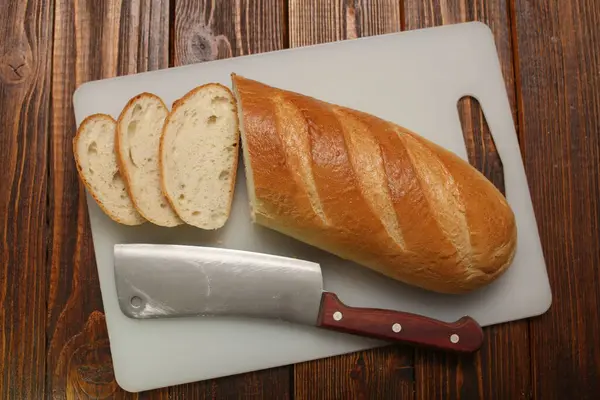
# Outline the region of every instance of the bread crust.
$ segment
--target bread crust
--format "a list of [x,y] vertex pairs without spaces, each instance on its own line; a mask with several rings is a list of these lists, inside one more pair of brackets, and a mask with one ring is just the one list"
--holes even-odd
[[441,293],[465,293],[486,285],[502,275],[512,262],[516,250],[517,236],[514,215],[503,195],[477,170],[453,153],[402,127],[368,114],[269,86],[232,74],[245,130],[243,141],[254,183],[252,204],[256,222],[337,255],[356,262],[398,281]]
[[[178,211],[178,207],[175,200],[169,194],[167,190],[164,174],[165,167],[163,163],[164,151],[164,142],[166,129],[172,117],[180,106],[184,104],[186,100],[193,96],[200,91],[212,86],[224,89],[230,94],[233,101],[232,103],[236,117],[235,121],[236,137],[235,146],[238,150],[240,138],[239,131],[239,121],[237,118],[238,109],[232,92],[228,87],[218,83],[208,83],[194,88],[179,99],[173,102],[172,107],[164,122],[161,135],[159,147],[159,169],[161,172],[161,190],[172,208],[184,222],[188,223]],[[234,157],[234,164],[232,170],[232,177],[229,192],[228,206],[226,211],[227,221],[230,216],[234,193],[238,164],[238,156]]]
[[[125,182],[125,186],[132,202],[139,214],[152,223],[161,226],[165,226],[144,213],[142,209],[139,206],[131,188],[131,182],[124,158],[126,157],[121,151],[121,138],[123,134],[121,131],[121,123],[127,112],[137,101],[145,97],[149,97],[159,101],[165,109],[169,112],[169,110],[162,98],[152,93],[147,92],[143,92],[130,99],[121,112],[116,122],[115,139],[115,150],[117,157],[117,163]],[[159,173],[162,171],[160,157],[160,149],[159,152]],[[180,220],[179,224],[170,226],[167,227],[177,226],[184,223]],[[170,205],[170,201],[167,197],[167,200]],[[163,192],[162,187],[161,183],[161,192]]]
[[82,132],[87,124],[99,119],[106,119],[116,124],[116,122],[112,116],[100,113],[96,113],[85,118],[80,125],[72,142],[75,164],[80,178],[87,190],[91,195],[104,213],[114,221],[121,224],[131,226],[136,226],[145,223],[144,219],[139,221],[141,222],[132,224],[111,213],[99,198],[93,189],[92,185],[87,179],[81,167],[81,161],[76,150],[78,141]]

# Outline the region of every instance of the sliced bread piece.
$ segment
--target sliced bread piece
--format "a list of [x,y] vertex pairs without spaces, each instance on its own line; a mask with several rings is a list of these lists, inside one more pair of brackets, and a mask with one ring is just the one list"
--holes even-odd
[[128,194],[118,166],[114,147],[115,141],[116,122],[111,116],[102,114],[95,114],[86,118],[81,124],[73,141],[73,150],[79,176],[100,207],[110,218],[119,223],[127,225],[139,225],[145,222],[144,218],[137,212]]
[[117,129],[115,146],[118,162],[130,196],[137,211],[147,220],[157,225],[171,227],[182,224],[181,220],[172,208],[162,192],[160,181],[159,154],[159,144],[163,126],[169,110],[160,97],[150,93],[142,93],[129,101],[122,111],[117,121]]
[[237,169],[239,134],[236,103],[230,90],[225,86],[218,84],[208,84],[193,89],[175,103],[164,125],[160,145],[160,158],[163,191],[174,209],[181,219],[188,224],[204,229],[217,229],[223,226],[229,217]]

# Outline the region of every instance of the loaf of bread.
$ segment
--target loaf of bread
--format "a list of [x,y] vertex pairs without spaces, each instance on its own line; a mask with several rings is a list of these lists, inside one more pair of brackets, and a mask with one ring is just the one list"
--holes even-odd
[[86,118],[80,125],[73,141],[73,148],[78,174],[89,192],[101,208],[110,218],[119,223],[127,225],[139,225],[145,222],[144,218],[137,212],[127,192],[125,182],[118,167],[117,159],[115,151],[116,122],[111,116],[103,114],[95,114]]
[[130,196],[136,209],[145,219],[159,226],[172,227],[183,223],[172,208],[162,192],[160,180],[159,155],[159,144],[164,123],[169,111],[160,97],[150,93],[142,93],[129,101],[122,111],[117,121],[117,130],[115,148],[120,169]]
[[514,215],[503,195],[478,171],[453,153],[399,126],[371,115],[265,85],[233,74],[232,78],[238,109],[248,190],[255,222],[372,269],[399,281],[440,293],[466,293],[490,283],[508,268],[515,254],[517,232]]
[[186,223],[204,229],[211,230],[221,228],[229,218],[237,169],[239,134],[236,105],[231,91],[225,86],[218,84],[207,84],[194,89],[175,102],[165,122],[161,139],[159,160],[161,169],[163,192],[178,215]]

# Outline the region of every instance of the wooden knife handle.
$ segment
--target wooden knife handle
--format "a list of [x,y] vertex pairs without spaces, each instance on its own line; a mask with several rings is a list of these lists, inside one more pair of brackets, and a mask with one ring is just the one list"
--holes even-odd
[[328,329],[386,340],[395,341],[453,351],[469,353],[479,350],[483,340],[483,333],[481,328],[475,320],[469,317],[464,317],[452,324],[422,316],[409,313],[382,309],[349,307],[342,303],[334,293],[326,292],[322,294],[321,306],[317,326]]

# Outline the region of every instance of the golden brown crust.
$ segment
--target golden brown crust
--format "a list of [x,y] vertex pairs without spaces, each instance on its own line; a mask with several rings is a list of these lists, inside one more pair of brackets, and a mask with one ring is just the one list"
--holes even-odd
[[[235,114],[237,116],[237,104],[231,91],[228,87],[218,83],[209,83],[207,84],[201,85],[191,90],[179,99],[175,100],[172,105],[172,108],[164,122],[159,145],[159,169],[161,173],[161,177],[160,179],[162,192],[172,209],[177,213],[177,205],[174,199],[170,197],[166,189],[166,184],[164,178],[164,170],[163,159],[165,131],[171,118],[179,107],[187,100],[199,91],[208,87],[213,86],[225,89],[231,96]],[[232,173],[232,177],[229,200],[227,210],[226,212],[228,216],[230,215],[237,173],[238,163],[238,157],[234,157],[234,163]],[[239,144],[239,122],[236,117],[236,138],[235,147],[238,148]]]
[[121,153],[121,140],[122,136],[121,127],[121,123],[127,112],[138,100],[144,97],[148,97],[153,98],[159,101],[168,113],[169,110],[162,98],[152,93],[147,92],[143,92],[130,99],[121,112],[116,122],[115,139],[115,150],[117,157],[117,163],[122,176],[124,180],[126,189],[135,209],[136,209],[141,216],[152,223],[161,226],[158,222],[143,212],[142,208],[140,208],[134,195],[131,188],[131,183],[129,173],[126,166],[125,159],[126,155]]
[[516,244],[516,226],[513,213],[502,194],[481,173],[454,154],[404,128],[371,115],[272,87],[232,74],[245,129],[244,145],[248,154],[254,185],[254,213],[256,222],[361,264],[397,280],[442,293],[463,293],[484,286],[502,274],[513,260]]
[[113,123],[117,123],[112,116],[106,114],[96,113],[98,114],[93,114],[85,118],[80,125],[72,142],[74,157],[77,170],[80,178],[87,190],[94,199],[103,212],[115,222],[125,225],[134,226],[143,224],[146,221],[141,221],[140,224],[132,224],[119,218],[119,217],[113,214],[109,211],[98,197],[89,181],[86,178],[81,166],[81,162],[76,151],[77,147],[77,143],[84,128],[89,123],[98,119],[105,119],[109,120]]

